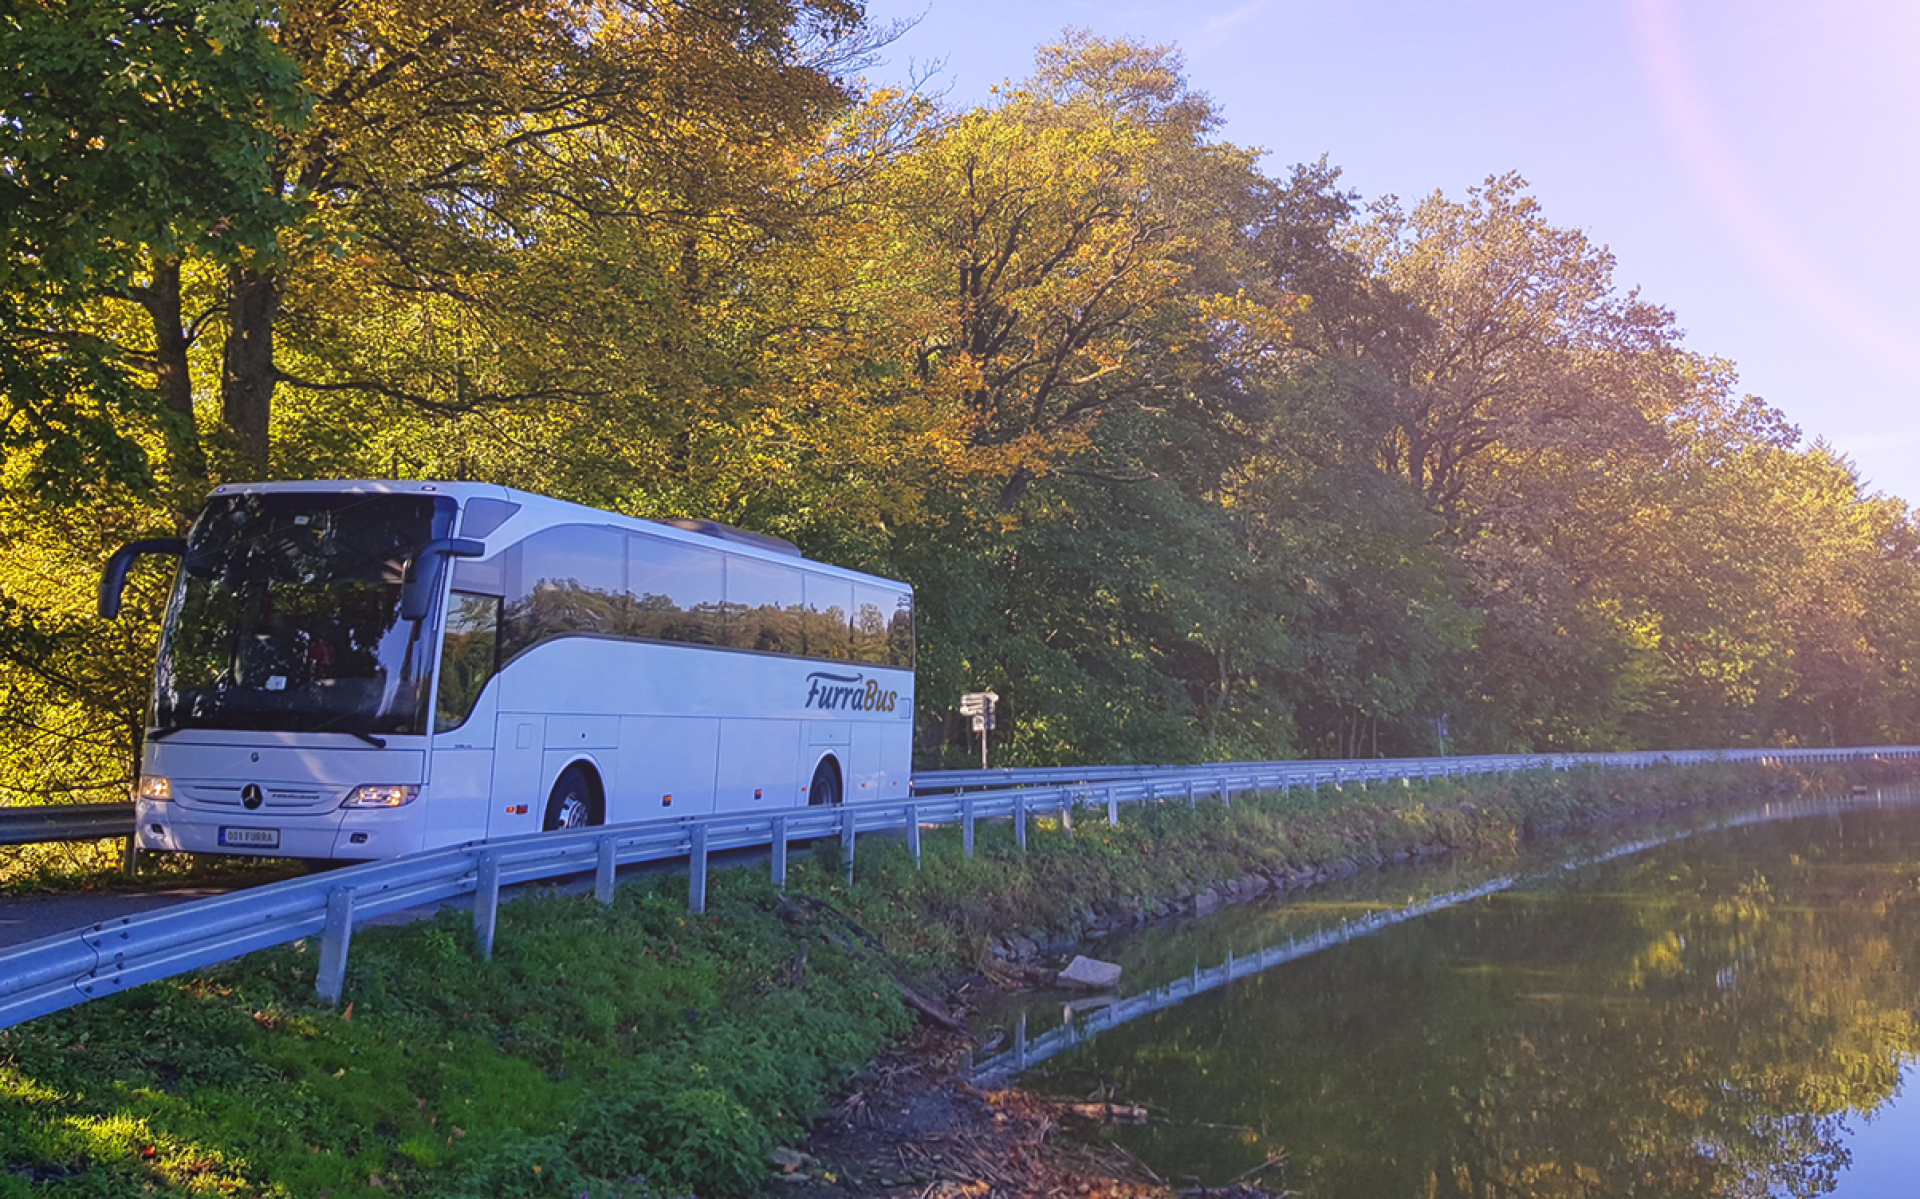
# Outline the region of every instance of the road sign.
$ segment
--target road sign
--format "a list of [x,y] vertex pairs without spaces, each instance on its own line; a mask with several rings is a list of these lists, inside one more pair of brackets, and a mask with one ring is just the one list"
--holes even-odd
[[959,710],[962,715],[970,717],[973,731],[980,736],[982,768],[987,767],[987,733],[995,728],[995,709],[998,698],[997,693],[986,691],[975,693],[964,693],[960,698]]

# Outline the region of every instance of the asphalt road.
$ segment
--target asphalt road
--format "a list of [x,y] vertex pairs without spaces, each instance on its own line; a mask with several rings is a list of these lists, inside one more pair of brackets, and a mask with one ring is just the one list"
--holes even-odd
[[114,918],[148,912],[225,893],[227,888],[201,887],[159,892],[102,893],[94,892],[0,897],[0,948],[14,946]]

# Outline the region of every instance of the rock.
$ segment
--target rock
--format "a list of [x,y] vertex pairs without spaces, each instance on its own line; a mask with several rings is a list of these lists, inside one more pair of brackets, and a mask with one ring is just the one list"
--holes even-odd
[[1195,894],[1193,902],[1195,915],[1205,915],[1211,913],[1219,907],[1221,902],[1220,896],[1212,888]]
[[788,1147],[777,1147],[768,1154],[769,1165],[783,1174],[791,1175],[812,1163],[813,1159],[804,1153]]
[[1107,990],[1118,986],[1122,973],[1121,966],[1082,956],[1075,957],[1059,975],[1057,981],[1059,985],[1091,990]]
[[1063,1005],[1063,1021],[1069,1022],[1081,1015],[1107,1007],[1119,1001],[1119,996],[1110,994],[1102,994],[1079,999]]

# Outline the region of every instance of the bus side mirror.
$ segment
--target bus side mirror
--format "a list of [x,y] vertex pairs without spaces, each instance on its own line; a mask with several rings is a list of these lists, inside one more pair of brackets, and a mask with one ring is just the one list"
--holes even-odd
[[401,619],[412,622],[422,621],[430,614],[433,602],[437,596],[442,564],[447,557],[482,557],[486,551],[483,541],[466,538],[442,538],[427,543],[414,556],[406,569],[401,596]]
[[186,541],[180,537],[142,540],[128,543],[113,553],[103,571],[98,590],[98,612],[102,619],[115,620],[121,611],[123,594],[128,575],[134,562],[138,557],[149,554],[165,554],[182,557],[186,551]]

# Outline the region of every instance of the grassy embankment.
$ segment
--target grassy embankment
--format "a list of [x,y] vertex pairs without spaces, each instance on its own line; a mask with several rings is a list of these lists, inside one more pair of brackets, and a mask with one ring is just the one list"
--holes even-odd
[[1419,845],[1496,850],[1542,832],[1677,804],[1838,789],[1865,778],[1861,768],[1802,773],[1750,767],[1706,767],[1612,774],[1593,772],[1311,791],[1127,810],[1118,829],[1084,812],[1075,835],[1043,823],[1022,855],[1006,826],[983,827],[976,857],[962,857],[955,830],[929,831],[920,871],[897,842],[874,838],[859,845],[859,881],[845,887],[832,845],[795,864],[790,891],[832,906],[784,904],[757,871],[717,875],[705,916],[686,912],[683,879],[661,878],[626,886],[610,909],[583,897],[529,896],[504,908],[495,959],[476,962],[466,921],[452,912],[413,927],[366,929],[355,937],[346,1006],[336,1012],[313,999],[317,945],[264,952],[197,977],[150,986],[0,1034],[0,1197],[255,1194],[321,1199],[393,1195],[594,1197],[752,1192],[764,1177],[766,1150],[793,1137],[841,1079],[911,1021],[890,978],[927,978],[979,961],[992,934],[1031,928],[1075,929],[1087,910],[1182,893],[1253,870],[1396,853]]

